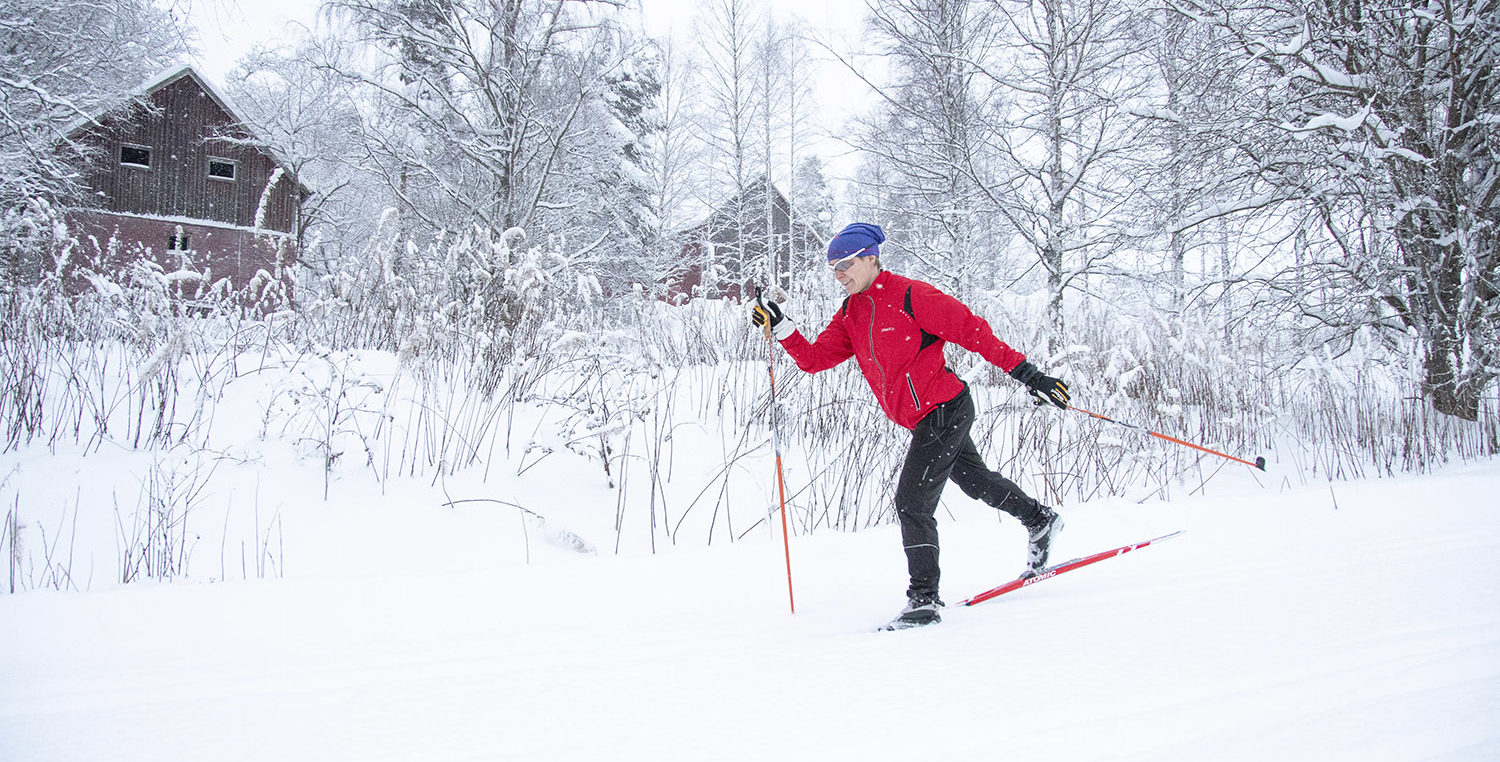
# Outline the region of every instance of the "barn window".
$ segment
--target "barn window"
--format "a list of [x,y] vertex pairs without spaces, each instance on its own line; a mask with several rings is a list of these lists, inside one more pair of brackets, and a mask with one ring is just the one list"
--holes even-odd
[[186,251],[190,249],[190,236],[185,233],[175,233],[169,236],[168,250],[177,250]]
[[233,181],[236,177],[236,171],[237,167],[235,162],[224,159],[216,159],[210,158],[208,164],[208,175],[212,178]]
[[120,164],[129,166],[150,167],[150,149],[144,147],[128,145],[122,145],[120,153]]

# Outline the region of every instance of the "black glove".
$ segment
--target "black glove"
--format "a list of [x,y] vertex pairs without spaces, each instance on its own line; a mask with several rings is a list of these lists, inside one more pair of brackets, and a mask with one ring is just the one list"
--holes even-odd
[[758,296],[748,305],[752,322],[758,327],[764,328],[769,324],[770,334],[779,341],[784,340],[797,330],[794,322],[785,316],[777,302],[763,299]]
[[1066,385],[1058,379],[1044,374],[1028,361],[1024,360],[1009,373],[1013,378],[1026,385],[1038,404],[1050,403],[1064,409],[1068,408],[1070,399]]

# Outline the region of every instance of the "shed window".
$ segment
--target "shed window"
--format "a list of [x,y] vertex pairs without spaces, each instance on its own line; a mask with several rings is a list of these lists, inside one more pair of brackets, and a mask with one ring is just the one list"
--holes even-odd
[[190,236],[185,233],[175,233],[169,236],[168,250],[179,251],[185,251],[190,250]]
[[122,145],[120,153],[120,163],[123,165],[143,167],[150,167],[150,149],[138,146]]
[[208,175],[212,178],[227,180],[234,180],[236,177],[236,164],[232,161],[221,159],[210,159],[208,163]]

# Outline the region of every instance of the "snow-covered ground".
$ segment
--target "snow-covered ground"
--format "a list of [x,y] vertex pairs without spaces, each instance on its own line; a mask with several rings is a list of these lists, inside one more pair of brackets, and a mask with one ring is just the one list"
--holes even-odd
[[[948,608],[942,626],[892,634],[871,631],[900,608],[905,570],[895,527],[794,537],[791,547],[798,612],[789,614],[781,541],[756,532],[744,542],[650,554],[582,556],[530,537],[530,562],[485,546],[516,530],[516,516],[479,504],[419,512],[332,505],[285,513],[284,542],[302,563],[280,579],[225,571],[229,581],[95,585],[91,592],[34,591],[0,597],[0,760],[585,760],[618,759],[1500,760],[1500,463],[1453,466],[1435,475],[1307,487],[1250,486],[1145,504],[1113,499],[1068,507],[1056,554],[1064,559],[1186,528],[1186,535],[970,609]],[[1014,522],[997,522],[948,490],[954,517],[943,520],[945,596],[953,601],[1006,580],[1022,565],[1024,538]],[[239,566],[234,550],[198,548],[198,559]],[[507,518],[486,535],[488,514]],[[261,485],[268,515],[274,490]]]

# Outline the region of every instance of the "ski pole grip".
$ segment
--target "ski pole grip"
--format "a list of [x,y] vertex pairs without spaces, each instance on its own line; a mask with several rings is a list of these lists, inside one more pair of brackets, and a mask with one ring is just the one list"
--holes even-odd
[[760,284],[753,284],[754,297],[759,309],[765,313],[766,322],[762,325],[763,332],[768,342],[773,341],[773,335],[769,311],[764,309],[762,298],[763,294]]

